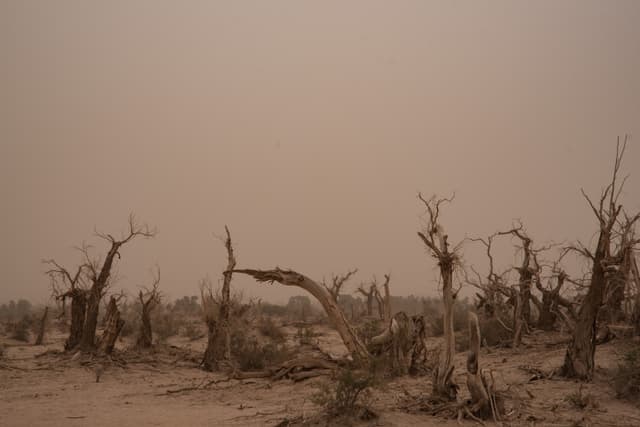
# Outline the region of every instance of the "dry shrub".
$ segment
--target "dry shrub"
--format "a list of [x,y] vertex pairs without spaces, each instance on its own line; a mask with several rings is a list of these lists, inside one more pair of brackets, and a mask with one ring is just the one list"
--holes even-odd
[[377,319],[373,319],[371,320],[367,320],[362,323],[356,327],[356,333],[367,347],[370,343],[372,338],[381,334],[385,330],[383,322]]
[[299,345],[307,345],[314,344],[314,339],[320,335],[314,331],[312,327],[308,326],[304,326],[297,329],[295,337]]
[[377,417],[369,408],[371,400],[371,389],[377,385],[376,376],[370,372],[355,371],[351,369],[342,369],[336,373],[334,384],[325,384],[320,385],[317,392],[312,397],[313,402],[323,408],[326,414],[330,419],[341,418],[346,422],[349,418],[370,419]]
[[613,380],[613,386],[616,392],[616,396],[621,399],[625,399],[634,401],[638,401],[640,397],[640,346],[638,346],[626,354],[614,373]]
[[248,337],[245,329],[233,329],[231,336],[231,351],[232,357],[236,362],[240,370],[245,371],[249,371],[260,370],[283,363],[291,357],[291,353],[284,344],[272,342],[262,344],[254,337]]
[[598,409],[598,404],[595,397],[591,394],[587,393],[583,393],[583,385],[581,384],[576,392],[571,393],[565,397],[565,401],[569,403],[573,407],[579,410],[583,410],[589,408]]
[[278,325],[276,324],[270,316],[267,316],[262,318],[258,326],[258,330],[263,336],[268,338],[277,343],[281,343],[285,341],[285,335]]
[[479,324],[481,332],[481,336],[486,345],[491,347],[495,346],[499,346],[512,343],[513,333],[504,327],[505,325],[513,330],[512,319],[501,322],[505,324],[503,326],[498,319],[494,318],[482,319],[481,317]]
[[32,321],[29,315],[24,315],[22,319],[14,325],[11,337],[17,341],[28,342],[30,337],[30,332],[32,325]]

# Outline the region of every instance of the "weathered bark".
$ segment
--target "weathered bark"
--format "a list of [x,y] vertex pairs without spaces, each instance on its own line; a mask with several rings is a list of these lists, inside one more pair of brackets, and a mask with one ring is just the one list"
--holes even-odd
[[87,300],[86,291],[76,288],[66,293],[71,299],[71,318],[70,333],[65,345],[65,350],[69,351],[75,349],[81,342],[86,314]]
[[[202,363],[205,370],[211,371],[219,369],[219,362],[224,360],[231,361],[231,345],[230,322],[231,303],[230,290],[233,271],[236,265],[236,261],[229,230],[225,225],[227,237],[225,241],[225,247],[227,251],[227,268],[223,273],[223,284],[221,292],[220,300],[217,305],[219,311],[215,314],[215,306],[212,293],[206,296],[202,292],[203,304],[203,308],[205,308],[205,320],[208,330],[208,336],[207,345]],[[205,297],[209,303],[204,303]]]
[[35,345],[42,345],[43,343],[46,326],[47,319],[49,308],[47,305],[45,308],[44,314],[40,320],[40,325],[38,334],[35,343]]
[[585,380],[591,380],[593,374],[594,366],[596,327],[596,322],[598,311],[602,303],[606,282],[605,273],[603,265],[609,246],[609,233],[601,231],[596,251],[594,255],[591,282],[588,292],[580,308],[572,342],[567,349],[564,364],[561,370],[564,376],[577,378]]
[[145,292],[141,290],[139,293],[139,299],[141,306],[141,324],[136,346],[143,349],[152,347],[153,341],[153,337],[151,321],[151,312],[160,302],[160,294],[158,290],[158,286],[160,281],[160,269],[157,267],[154,277],[153,283],[151,288]]
[[244,269],[232,270],[235,272],[249,275],[255,278],[259,282],[277,282],[283,285],[300,287],[308,292],[318,300],[324,309],[330,321],[336,328],[355,363],[363,366],[368,364],[370,360],[370,355],[365,346],[358,337],[342,311],[338,305],[331,297],[327,289],[323,286],[311,279],[299,273],[289,270],[282,270],[278,268],[272,270],[262,270]]
[[150,314],[151,310],[144,304],[144,300],[142,291],[140,291],[139,296],[142,305],[141,312],[141,322],[139,334],[136,342],[136,346],[140,348],[148,348],[152,347],[152,343],[153,339],[151,322],[150,318]]
[[634,333],[636,336],[640,336],[640,271],[638,267],[636,258],[632,256],[631,261],[631,274],[632,278],[635,283],[636,293],[634,301],[634,305],[632,317],[632,321],[634,328]]
[[108,355],[112,353],[117,339],[125,323],[122,319],[117,305],[116,298],[112,296],[107,307],[105,328],[98,347],[99,352]]
[[434,391],[436,395],[453,397],[458,393],[452,382],[452,376],[454,367],[453,362],[453,358],[455,354],[455,339],[453,317],[453,307],[454,303],[453,288],[453,262],[444,263],[441,261],[440,266],[443,288],[443,297],[444,313],[443,317],[444,331],[444,348],[441,353],[438,367],[435,374]]
[[521,343],[522,336],[524,325],[524,323],[522,293],[518,290],[513,289],[512,292],[513,296],[512,296],[514,304],[514,316],[513,320],[514,324],[514,332],[512,344],[513,348],[517,348]]
[[482,374],[479,365],[479,357],[481,340],[478,319],[474,313],[470,312],[468,324],[469,326],[469,351],[467,359],[467,385],[471,398],[470,406],[469,410],[473,415],[482,419],[486,419],[492,416],[493,412],[492,407],[492,395]]

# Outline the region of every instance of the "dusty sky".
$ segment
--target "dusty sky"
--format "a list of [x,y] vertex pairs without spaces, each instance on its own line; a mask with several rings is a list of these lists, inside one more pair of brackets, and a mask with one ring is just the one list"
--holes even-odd
[[[134,241],[122,250],[117,287],[132,291],[149,280],[149,268],[158,263],[162,270],[162,288],[170,298],[197,293],[197,280],[208,274],[217,280],[225,264],[225,250],[214,236],[230,225],[240,267],[291,267],[317,279],[358,266],[361,270],[350,288],[376,274],[392,273],[392,294],[436,294],[436,270],[417,237],[422,210],[415,193],[457,194],[455,203],[444,212],[444,225],[454,241],[469,235],[487,235],[521,217],[535,241],[592,239],[596,223],[578,190],[597,194],[608,178],[617,135],[632,134],[623,170],[632,173],[624,198],[630,211],[640,207],[640,1],[435,2],[421,1],[189,1],[4,1],[0,2],[0,272],[0,302],[25,296],[44,303],[49,291],[41,259],[53,257],[71,267],[80,260],[73,247],[85,240],[104,253],[106,245],[92,237],[94,227],[114,234],[124,229],[129,211],[160,230],[157,239]],[[300,291],[254,284],[250,278],[238,277],[234,283],[247,294],[281,302]],[[467,262],[485,262],[475,250],[466,249]],[[511,262],[514,255],[505,251],[499,263]]]

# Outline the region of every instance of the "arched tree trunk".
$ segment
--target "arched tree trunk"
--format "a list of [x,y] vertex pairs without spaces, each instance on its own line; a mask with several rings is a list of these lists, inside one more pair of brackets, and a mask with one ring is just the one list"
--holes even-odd
[[262,270],[244,269],[232,270],[235,272],[250,275],[260,282],[277,282],[287,286],[294,286],[299,287],[305,290],[315,297],[320,303],[329,317],[330,322],[334,325],[341,337],[343,342],[351,355],[354,361],[361,366],[368,365],[370,359],[370,355],[365,346],[358,337],[338,305],[333,299],[325,287],[311,279],[299,273],[289,270],[282,270],[278,268],[272,270]]

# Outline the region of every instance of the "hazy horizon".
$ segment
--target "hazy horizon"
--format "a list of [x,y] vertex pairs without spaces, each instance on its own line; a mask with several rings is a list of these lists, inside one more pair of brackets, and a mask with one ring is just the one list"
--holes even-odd
[[[124,247],[117,268],[121,279],[114,289],[126,289],[130,295],[150,280],[149,270],[158,263],[162,272],[161,289],[170,299],[199,293],[197,282],[207,274],[216,281],[226,265],[226,252],[215,236],[231,229],[239,268],[291,268],[318,280],[359,268],[347,291],[355,290],[358,283],[390,272],[392,295],[436,295],[438,271],[417,236],[423,209],[415,194],[457,196],[443,214],[443,223],[453,243],[467,236],[486,236],[521,219],[534,242],[591,241],[598,225],[579,189],[596,198],[609,180],[617,136],[631,135],[621,172],[630,174],[622,199],[629,212],[640,211],[640,3],[635,1],[492,2],[352,1],[307,3],[291,1],[249,2],[43,2],[7,1],[0,3],[0,91],[0,157],[2,208],[0,255],[0,303],[21,297],[43,303],[51,291],[41,259],[52,258],[74,270],[81,257],[72,247],[86,241],[96,246],[96,254],[105,254],[107,245],[93,236],[94,227],[109,234],[125,231],[129,212],[160,231],[155,239],[134,241]],[[237,275],[232,285],[247,295],[282,302],[302,289],[256,284],[251,278]],[[485,268],[483,252],[471,244],[464,249],[466,262]],[[502,266],[514,260],[507,238],[498,250]]]

